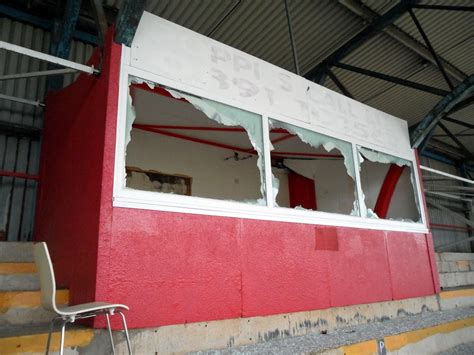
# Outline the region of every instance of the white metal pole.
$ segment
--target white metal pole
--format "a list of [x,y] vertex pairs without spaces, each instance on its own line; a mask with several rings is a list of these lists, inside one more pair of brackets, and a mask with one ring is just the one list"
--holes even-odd
[[21,73],[11,74],[0,76],[0,81],[7,80],[20,79],[27,78],[44,76],[57,75],[76,73],[77,71],[76,69],[66,68],[64,69],[60,69],[48,70],[31,72]]
[[10,96],[8,95],[0,94],[0,99],[4,99],[7,100],[21,103],[31,105],[38,107],[45,107],[45,104],[39,101],[28,100],[26,99]]
[[441,171],[424,166],[420,165],[420,168],[423,170],[434,173],[440,175],[444,176],[457,180],[465,182],[470,184],[474,184],[474,181],[469,179],[459,177],[459,176],[454,175]]
[[95,74],[100,72],[93,67],[88,66],[54,56],[30,49],[9,43],[4,41],[0,41],[0,49],[4,49],[35,58],[46,61],[66,67],[70,68],[90,74]]

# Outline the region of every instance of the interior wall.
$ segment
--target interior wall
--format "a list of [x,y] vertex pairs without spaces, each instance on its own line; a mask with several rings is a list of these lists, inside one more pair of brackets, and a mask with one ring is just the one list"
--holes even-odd
[[[394,191],[387,215],[387,219],[393,218],[398,219],[402,216],[407,219],[418,221],[420,217],[417,204],[415,198],[414,189],[410,178],[411,168],[405,167]],[[362,167],[360,172],[362,188],[365,198],[365,203],[368,208],[374,209],[379,193],[390,165],[391,164],[385,164],[372,162],[366,159],[362,164]]]
[[275,177],[279,180],[279,186],[278,193],[276,197],[276,203],[280,206],[290,206],[289,193],[288,176],[288,172],[286,169],[282,169],[272,168],[272,172]]
[[260,191],[260,175],[257,165],[257,157],[253,154],[251,158],[237,161],[233,158],[233,151],[225,149],[136,129],[131,131],[131,140],[127,148],[126,165],[140,168],[144,170],[153,170],[169,174],[178,174],[192,177],[192,196],[243,201],[244,200],[256,200],[262,197]]
[[297,173],[314,180],[315,184],[317,204],[319,211],[323,211],[337,213],[350,214],[353,208],[353,204],[355,199],[355,184],[347,172],[343,159],[333,160],[319,160],[309,161],[288,159],[284,161],[286,165]]
[[[256,156],[238,161],[232,158],[233,151],[136,129],[131,131],[131,141],[127,147],[126,165],[146,170],[153,170],[167,174],[188,176],[192,178],[192,196],[241,201],[261,199],[260,188],[260,174],[258,169]],[[353,180],[349,177],[342,160],[318,160],[310,161],[285,159],[285,165],[300,174],[315,181],[318,210],[346,214],[351,214],[355,197],[355,188]],[[416,221],[420,218],[410,178],[411,169],[405,168],[395,189],[387,216],[387,218],[397,218],[402,217]],[[367,206],[374,207],[389,165],[364,160],[361,172],[361,180]],[[272,169],[280,183],[276,201],[279,206],[289,207],[288,173],[283,169]]]
[[[184,175],[192,177],[192,196],[243,201],[244,200],[255,200],[260,198],[260,174],[258,169],[256,156],[243,160],[236,161],[232,157],[233,151],[184,140],[137,129],[132,129],[130,142],[127,149],[126,165],[144,170],[153,170],[172,175]],[[355,187],[353,181],[348,175],[342,160],[323,160],[317,161],[285,160],[285,164],[296,172],[315,181],[318,210],[349,214],[353,207]],[[276,200],[278,205],[289,208],[288,172],[283,169],[272,169],[280,183]],[[148,185],[144,185],[143,189],[148,189]]]

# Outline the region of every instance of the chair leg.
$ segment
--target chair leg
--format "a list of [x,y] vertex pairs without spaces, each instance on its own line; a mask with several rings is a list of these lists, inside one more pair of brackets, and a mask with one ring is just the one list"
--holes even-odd
[[127,345],[128,349],[130,355],[132,355],[131,345],[129,335],[127,326],[126,321],[125,315],[120,311],[117,311],[117,313],[119,313],[122,319],[123,326],[126,338]]
[[69,319],[64,319],[62,325],[61,330],[60,347],[60,355],[64,355],[65,331],[66,324],[69,322]]
[[111,343],[112,349],[112,354],[115,355],[115,353],[114,342],[111,328],[110,321],[109,313],[106,312],[105,315],[107,323],[107,326]]
[[51,341],[52,334],[54,327],[54,325],[56,321],[58,318],[56,317],[51,320],[49,330],[47,342],[46,348],[45,355],[48,355],[49,354],[49,350]]

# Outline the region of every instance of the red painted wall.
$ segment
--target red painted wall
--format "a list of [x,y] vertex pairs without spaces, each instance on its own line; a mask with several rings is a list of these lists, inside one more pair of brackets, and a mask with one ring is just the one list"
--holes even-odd
[[126,303],[131,309],[128,318],[130,327],[147,327],[181,323],[292,312],[428,295],[436,292],[436,270],[430,259],[430,236],[415,234],[229,218],[112,207],[112,196],[120,46],[107,47],[107,59],[100,78],[83,77],[74,85],[48,99],[41,177],[42,181],[38,214],[37,237],[48,241],[61,282],[71,287],[73,301],[98,300]]
[[[99,246],[99,228],[103,178],[102,171],[107,164],[104,160],[104,153],[106,118],[109,113],[109,93],[115,93],[109,85],[113,73],[112,83],[117,85],[116,80],[119,68],[120,47],[111,45],[110,40],[103,63],[102,74],[98,77],[81,74],[76,82],[62,90],[48,95],[46,102],[40,169],[40,178],[35,227],[35,239],[47,241],[53,260],[58,286],[67,286],[71,289],[72,303],[87,302],[96,298],[96,284],[101,281],[96,278]],[[96,51],[88,64],[99,66],[99,53]],[[112,106],[116,113],[116,103]]]

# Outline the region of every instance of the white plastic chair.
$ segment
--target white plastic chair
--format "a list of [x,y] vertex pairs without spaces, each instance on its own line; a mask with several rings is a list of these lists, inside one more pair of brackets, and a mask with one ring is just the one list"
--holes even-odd
[[49,350],[51,338],[55,322],[61,318],[62,322],[60,344],[60,354],[63,355],[64,351],[64,346],[65,328],[67,323],[74,323],[76,320],[94,317],[100,314],[105,315],[113,353],[115,355],[115,351],[109,316],[116,312],[121,316],[128,349],[130,355],[132,354],[128,330],[125,316],[121,310],[130,310],[127,306],[120,304],[113,304],[102,302],[94,302],[71,306],[63,307],[57,307],[55,298],[56,294],[56,286],[54,272],[47,246],[45,242],[34,243],[34,256],[40,279],[41,297],[42,304],[44,308],[57,314],[57,316],[51,321],[45,355],[49,354]]

